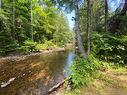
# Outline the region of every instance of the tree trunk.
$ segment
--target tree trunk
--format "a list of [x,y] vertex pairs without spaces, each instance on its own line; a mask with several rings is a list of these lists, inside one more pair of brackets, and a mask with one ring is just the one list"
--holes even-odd
[[109,31],[108,30],[108,2],[109,1],[105,0],[105,32]]
[[78,0],[74,0],[75,16],[75,29],[77,38],[77,42],[79,51],[83,57],[84,58],[88,57],[87,56],[83,46],[82,39],[80,33],[80,29],[79,22],[80,24],[79,11]]
[[11,36],[14,41],[15,41],[16,36],[15,38],[16,35],[14,34],[16,34],[15,29],[15,0],[12,0],[12,29]]
[[2,1],[0,0],[0,8],[1,10],[2,2]]
[[90,6],[90,0],[87,0],[87,57],[90,53],[90,36],[91,26],[90,28],[91,24],[90,26],[91,22],[90,19],[91,19],[91,15]]
[[31,16],[31,38],[33,41],[33,15],[32,11],[33,7],[32,9],[33,5],[32,7],[32,0],[29,1],[31,1],[30,4]]
[[13,25],[13,32],[15,32],[15,0],[13,0],[13,23],[12,21]]

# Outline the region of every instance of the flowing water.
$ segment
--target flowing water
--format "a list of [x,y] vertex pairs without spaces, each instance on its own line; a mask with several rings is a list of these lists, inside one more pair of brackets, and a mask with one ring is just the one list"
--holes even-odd
[[0,95],[42,95],[45,93],[52,87],[56,84],[63,80],[66,75],[64,71],[65,70],[67,70],[73,60],[74,54],[73,52],[68,52],[68,51],[66,52],[57,52],[46,54],[42,54],[34,56],[31,56],[21,61],[11,61],[3,63],[0,63],[0,86],[1,84],[0,91]]

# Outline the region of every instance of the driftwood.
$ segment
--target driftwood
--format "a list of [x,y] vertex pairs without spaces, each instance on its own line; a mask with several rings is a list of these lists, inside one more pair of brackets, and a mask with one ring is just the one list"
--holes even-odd
[[5,88],[6,87],[10,84],[12,83],[10,82],[12,82],[17,78],[12,78],[10,79],[6,82],[1,83],[1,88]]
[[70,77],[69,79],[65,79],[59,83],[57,84],[47,91],[48,92],[43,95],[48,95],[52,94],[52,93],[60,88],[65,82],[66,81],[68,81],[67,88],[67,90],[70,90],[72,88],[70,87],[72,84],[72,78]]
[[48,90],[47,94],[44,95],[48,95],[55,91],[62,86],[65,82],[65,80],[63,80],[63,81],[54,86],[50,89]]

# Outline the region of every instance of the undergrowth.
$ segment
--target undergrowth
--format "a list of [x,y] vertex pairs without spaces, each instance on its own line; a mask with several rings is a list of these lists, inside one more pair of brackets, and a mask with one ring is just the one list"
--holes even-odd
[[74,85],[72,86],[75,88],[76,88],[82,85],[86,85],[94,78],[96,73],[97,73],[97,70],[100,66],[100,61],[97,59],[92,55],[91,55],[86,59],[84,59],[79,56],[76,56],[73,62],[73,63],[70,68],[71,72],[72,81]]

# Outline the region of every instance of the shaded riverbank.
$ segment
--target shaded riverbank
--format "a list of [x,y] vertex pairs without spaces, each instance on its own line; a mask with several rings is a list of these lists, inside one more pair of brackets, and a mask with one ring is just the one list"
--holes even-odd
[[56,48],[58,49],[46,50],[41,50],[38,52],[32,52],[29,54],[24,55],[22,54],[23,55],[19,54],[15,55],[11,55],[4,57],[0,57],[0,63],[4,62],[13,61],[18,61],[26,59],[27,57],[40,55],[41,54],[45,54],[55,52],[62,52],[66,50],[65,48]]

